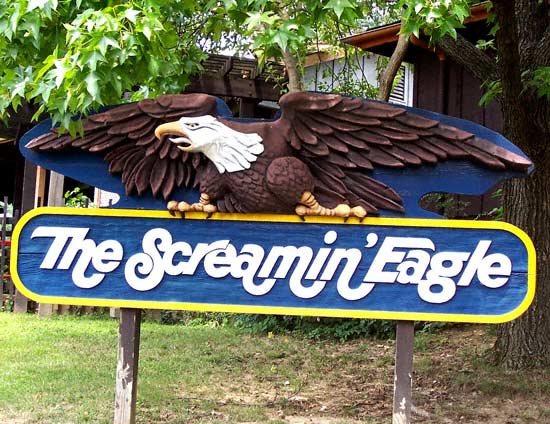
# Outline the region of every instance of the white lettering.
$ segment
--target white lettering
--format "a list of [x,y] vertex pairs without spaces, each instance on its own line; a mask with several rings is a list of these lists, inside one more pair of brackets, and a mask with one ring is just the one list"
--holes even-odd
[[493,289],[501,287],[508,282],[510,276],[512,271],[512,264],[510,259],[505,255],[500,253],[496,253],[487,256],[483,259],[477,271],[477,276],[480,282],[487,287]]
[[[267,294],[273,287],[275,280],[266,279],[262,284],[255,284],[254,279],[264,257],[264,251],[262,247],[254,244],[244,244],[236,261],[232,264],[231,273],[232,277],[242,279],[243,288],[250,294],[257,296],[261,296]],[[242,267],[246,264],[246,268]]]
[[337,281],[337,291],[345,300],[358,300],[364,298],[371,292],[375,285],[371,283],[361,283],[358,287],[354,288],[350,287],[350,282],[362,258],[361,250],[357,249],[336,249],[329,263],[328,269],[333,261],[338,263],[334,268],[334,271],[339,265],[342,259],[346,259],[346,264]]
[[[368,296],[378,284],[415,285],[419,298],[426,302],[440,304],[452,300],[459,288],[467,288],[475,281],[489,289],[498,289],[509,281],[512,271],[512,261],[503,253],[489,253],[493,241],[480,239],[471,251],[441,251],[431,239],[426,237],[380,237],[375,233],[367,233],[361,249],[336,247],[338,233],[332,229],[323,235],[324,245],[316,250],[308,246],[279,245],[271,246],[266,251],[262,246],[249,243],[239,249],[228,239],[192,244],[185,241],[174,241],[171,232],[162,228],[153,228],[143,235],[140,251],[130,256],[124,265],[124,276],[129,286],[140,292],[151,290],[159,286],[167,275],[178,277],[204,275],[216,279],[230,277],[241,281],[244,291],[253,296],[266,296],[280,280],[286,280],[291,293],[301,299],[311,299],[319,295],[333,282],[339,297],[349,301],[358,301]],[[40,266],[43,270],[71,270],[72,281],[78,288],[91,289],[104,281],[106,275],[117,269],[124,257],[123,247],[118,241],[109,239],[97,243],[89,237],[90,228],[74,228],[39,226],[32,233],[31,238],[52,238]],[[356,277],[357,270],[367,268],[362,280]],[[372,259],[364,261],[365,248]]]
[[[472,253],[468,252],[446,251],[433,254],[436,249],[435,244],[428,238],[386,237],[373,260],[363,280],[366,283],[387,283],[416,284],[419,297],[426,302],[437,304],[445,303],[455,296],[457,287],[466,287],[470,285],[476,275],[480,283],[490,288],[499,288],[508,282],[512,269],[511,261],[506,255],[499,253],[486,255],[492,242],[488,240],[480,240]],[[371,236],[371,242],[364,247],[372,247],[374,240]],[[454,279],[459,276],[458,282]]]
[[124,273],[127,283],[136,290],[141,291],[147,291],[153,289],[161,282],[165,272],[163,261],[160,251],[165,252],[172,246],[172,235],[166,230],[157,228],[148,231],[144,236],[142,242],[142,246],[143,252],[135,254],[128,259],[126,263]]
[[364,282],[381,283],[394,283],[399,275],[399,271],[384,271],[385,265],[395,263],[401,263],[405,256],[405,252],[394,251],[393,248],[417,248],[435,250],[435,246],[431,240],[426,238],[413,238],[391,237],[386,237],[383,242],[368,271],[363,280]]
[[[426,280],[419,281],[418,292],[420,298],[428,302],[437,304],[444,303],[453,298],[456,292],[456,287],[455,283],[451,277],[455,277],[462,271],[464,263],[469,258],[469,253],[461,252],[441,252],[433,256],[430,262],[430,269],[426,275]],[[439,286],[441,289],[437,292],[432,291],[433,286]]]
[[[71,276],[74,284],[78,287],[86,289],[95,287],[102,282],[106,274],[115,270],[123,259],[123,249],[121,244],[114,240],[105,240],[98,245],[92,240],[86,238],[90,228],[72,228],[56,227],[39,226],[33,232],[30,238],[50,237],[54,239],[49,248],[40,266],[41,269],[69,269],[76,260]],[[86,275],[90,263],[96,272]]]

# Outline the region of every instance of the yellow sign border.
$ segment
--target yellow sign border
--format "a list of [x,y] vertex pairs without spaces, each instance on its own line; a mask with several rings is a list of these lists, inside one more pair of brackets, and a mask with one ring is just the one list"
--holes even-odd
[[[515,309],[505,314],[499,315],[448,314],[436,313],[414,312],[365,311],[333,309],[261,306],[221,304],[203,304],[176,302],[143,301],[87,298],[43,296],[35,293],[26,288],[20,278],[17,270],[19,247],[19,238],[22,229],[30,220],[40,215],[71,215],[177,219],[183,218],[171,216],[167,211],[145,210],[45,207],[41,207],[33,210],[22,216],[15,226],[12,235],[10,270],[13,281],[18,291],[27,297],[41,303],[110,307],[189,310],[203,312],[217,312],[294,315],[405,320],[439,321],[479,323],[501,323],[513,320],[527,310],[535,295],[536,277],[536,252],[532,241],[524,231],[509,223],[493,221],[399,218],[388,218],[366,217],[362,221],[357,218],[316,217],[310,216],[304,218],[294,215],[260,214],[229,214],[215,213],[208,219],[220,221],[275,222],[317,224],[362,225],[377,226],[447,228],[484,229],[508,231],[518,237],[526,247],[528,260],[527,275],[528,291],[521,304]],[[185,219],[200,220],[208,218],[205,213],[185,213]]]

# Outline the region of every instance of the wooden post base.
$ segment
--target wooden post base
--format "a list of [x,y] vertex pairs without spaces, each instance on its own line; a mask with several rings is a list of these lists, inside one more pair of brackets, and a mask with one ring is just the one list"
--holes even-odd
[[116,376],[115,401],[114,424],[135,424],[135,416],[137,389],[139,353],[141,318],[141,309],[121,308],[120,312],[117,365]]
[[413,362],[414,334],[414,321],[397,321],[396,342],[394,390],[393,413],[392,424],[407,424],[411,423],[412,400],[412,384]]

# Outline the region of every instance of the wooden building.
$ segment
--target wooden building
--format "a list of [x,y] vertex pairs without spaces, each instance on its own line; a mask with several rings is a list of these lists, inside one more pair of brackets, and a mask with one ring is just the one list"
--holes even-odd
[[[431,48],[426,41],[412,36],[405,61],[414,65],[414,86],[413,106],[418,107],[477,122],[497,131],[502,130],[502,118],[499,106],[495,103],[486,108],[480,107],[478,103],[483,91],[481,87],[482,82],[477,79],[468,71],[446,56],[444,52],[437,48]],[[400,23],[395,23],[367,31],[344,39],[344,42],[371,52],[390,57],[396,45]],[[489,31],[487,20],[486,6],[482,4],[471,8],[471,16],[466,20],[465,28],[457,30],[461,35],[474,43],[478,40],[486,38]]]
[[[482,82],[467,70],[447,56],[440,49],[430,47],[426,41],[412,36],[405,59],[414,69],[413,106],[476,122],[498,132],[502,132],[503,126],[502,114],[497,101],[486,107],[479,106],[479,101],[483,93]],[[376,54],[391,56],[397,42],[400,23],[395,23],[372,29],[363,33],[345,38],[344,42]],[[486,5],[482,4],[473,7],[463,29],[458,30],[462,36],[473,42],[486,38],[489,32]],[[459,209],[462,214],[470,218],[481,216],[499,205],[499,199],[491,193],[481,196],[455,196],[456,203],[462,205]]]

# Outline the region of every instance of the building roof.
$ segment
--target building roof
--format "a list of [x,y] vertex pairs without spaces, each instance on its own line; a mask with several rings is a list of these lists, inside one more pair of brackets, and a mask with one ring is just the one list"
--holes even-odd
[[[374,28],[359,34],[353,35],[342,39],[342,42],[361,48],[361,49],[388,56],[393,52],[394,46],[397,41],[400,28],[400,22],[396,22]],[[465,19],[465,24],[469,24],[473,23],[486,21],[487,17],[487,1],[473,6],[469,9],[471,13],[469,17]]]
[[220,96],[227,96],[263,100],[278,100],[281,94],[276,81],[277,77],[285,77],[285,68],[281,64],[270,62],[260,71],[257,60],[212,54],[202,63],[203,71],[191,79],[191,84],[186,88],[186,92],[200,92]]

